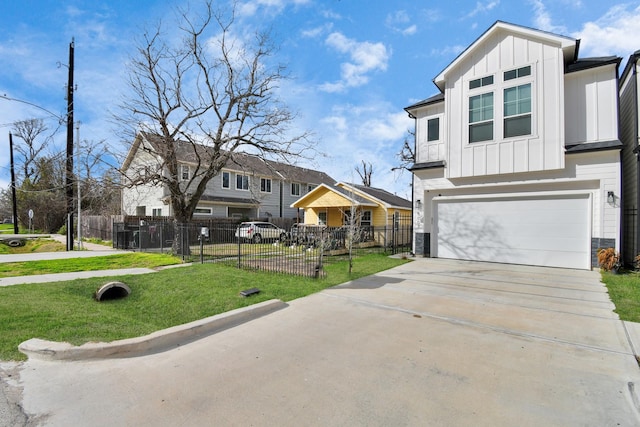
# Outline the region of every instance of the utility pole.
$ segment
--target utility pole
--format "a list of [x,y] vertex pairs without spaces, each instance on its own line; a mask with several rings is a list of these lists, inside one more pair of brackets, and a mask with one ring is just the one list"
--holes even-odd
[[13,142],[12,135],[13,134],[9,133],[10,155],[10,170],[11,178],[12,200],[12,210],[14,230],[14,234],[19,234],[17,211],[16,186],[14,167],[13,146]]
[[74,210],[73,189],[73,178],[74,170],[73,166],[74,144],[73,138],[74,112],[73,98],[74,88],[74,41],[73,37],[69,47],[68,79],[67,90],[67,125],[66,170],[66,177],[65,181],[66,189],[67,232],[67,251],[72,251],[74,247],[74,239],[73,214]]
[[78,172],[76,177],[77,185],[77,196],[78,202],[77,225],[78,251],[83,249],[82,237],[81,206],[82,201],[81,192],[81,170],[79,162],[80,154],[80,124],[79,120],[76,124],[76,147],[78,151],[76,157],[76,161],[78,161]]

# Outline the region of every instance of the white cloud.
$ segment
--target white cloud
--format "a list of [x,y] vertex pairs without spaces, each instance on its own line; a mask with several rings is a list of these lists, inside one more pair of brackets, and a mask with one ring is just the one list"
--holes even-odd
[[412,128],[413,122],[404,111],[398,112],[395,106],[380,100],[370,100],[363,104],[356,105],[352,104],[334,105],[328,115],[321,117],[317,124],[322,140],[320,149],[328,154],[328,159],[324,159],[319,167],[336,180],[359,183],[359,177],[354,168],[361,165],[363,160],[373,166],[373,186],[382,188],[410,199],[410,174],[405,174],[399,179],[398,174],[394,174],[391,169],[399,164],[396,155],[401,148],[408,129]]
[[316,27],[304,30],[301,31],[301,36],[307,38],[316,38],[332,30],[333,24],[331,23],[326,23],[326,24]]
[[466,48],[466,46],[460,45],[455,45],[451,46],[445,46],[441,48],[437,49],[433,48],[431,51],[431,55],[436,56],[456,56]]
[[482,3],[478,1],[475,8],[464,17],[467,18],[471,18],[480,13],[485,13],[490,11],[496,7],[500,4],[500,0],[493,0]]
[[585,56],[596,56],[617,55],[626,57],[632,53],[640,47],[638,40],[638,24],[640,21],[640,5],[634,9],[630,8],[628,4],[620,4],[610,8],[605,15],[595,21],[584,23],[582,29],[572,35],[574,37],[582,40],[581,47]]
[[556,25],[552,22],[551,16],[547,10],[545,4],[540,0],[530,0],[534,10],[534,18],[533,20],[535,28],[546,31],[558,34],[567,34],[567,30],[565,27]]
[[326,83],[321,85],[320,89],[327,92],[340,92],[347,88],[360,86],[367,83],[370,80],[368,74],[375,71],[385,71],[390,57],[390,53],[383,43],[360,42],[348,38],[339,32],[334,32],[329,35],[326,40],[326,44],[333,48],[340,53],[348,54],[350,58],[351,62],[345,62],[341,64],[341,80],[334,83]]
[[404,35],[411,35],[417,33],[417,25],[413,24],[410,25],[411,18],[407,12],[403,10],[400,10],[393,13],[388,14],[385,21],[385,25],[389,28]]
[[251,16],[255,15],[261,6],[268,14],[278,15],[289,5],[297,6],[310,4],[312,0],[251,0],[243,3],[239,3],[238,8],[238,12],[240,16]]

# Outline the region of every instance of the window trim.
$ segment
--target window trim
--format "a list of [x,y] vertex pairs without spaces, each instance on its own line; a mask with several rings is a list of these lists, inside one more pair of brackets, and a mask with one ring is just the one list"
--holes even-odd
[[[368,209],[369,210],[364,210],[362,211],[362,215],[360,223],[361,226],[371,226],[373,221],[373,214],[372,210]],[[368,214],[369,214],[369,219],[367,220],[365,219],[365,215]]]
[[209,207],[201,207],[197,206],[194,210],[194,215],[207,215],[211,216],[213,213],[213,208]]
[[[180,180],[183,181],[187,181],[189,180],[191,176],[191,172],[190,167],[189,165],[180,165]],[[186,179],[185,176],[185,170],[186,172]]]
[[[531,81],[522,84],[503,88],[502,132],[503,139],[507,139],[530,135],[533,135],[533,85]],[[508,115],[506,113],[506,98],[505,93],[507,90],[516,89],[519,93],[519,89],[528,86],[529,86],[529,111],[524,113],[519,113]],[[529,132],[511,135],[506,135],[506,124],[508,120],[513,121],[513,119],[520,119],[529,116]],[[515,100],[517,108],[519,107],[520,99],[519,97]]]
[[[327,212],[325,211],[321,211],[323,212],[318,212],[318,225],[325,225],[327,224],[328,216]],[[321,216],[325,218],[323,220],[321,217]]]
[[[236,190],[241,191],[249,191],[250,187],[250,176],[248,175],[236,173]],[[241,183],[242,185],[243,186],[239,186],[239,179],[242,179]],[[245,181],[244,178],[246,178],[246,188],[244,188]]]
[[[291,182],[290,189],[290,194],[291,196],[300,197],[301,193],[301,184],[296,182]],[[298,187],[297,188],[297,195],[294,191],[294,186]]]
[[[260,191],[264,193],[272,193],[272,179],[270,178],[260,178]],[[264,188],[266,187],[265,185],[268,181],[268,190]]]
[[[468,115],[467,119],[468,123],[468,135],[467,139],[469,144],[475,144],[495,140],[495,93],[493,90],[488,92],[480,93],[468,96]],[[482,119],[475,121],[471,121],[471,117],[472,111],[471,107],[472,99],[478,98],[482,101],[484,97],[490,95],[491,95],[491,110],[490,119],[484,118],[485,109],[487,108],[483,102],[480,107],[480,111],[483,116]],[[472,141],[471,138],[471,131],[472,127],[476,128],[489,125],[491,123],[491,138]]]
[[[427,119],[427,142],[435,142],[440,141],[440,117],[434,117]],[[432,139],[430,133],[430,124],[432,123],[435,122],[437,126],[437,137]]]
[[[227,171],[223,171],[221,177],[221,188],[224,189],[231,189],[230,183],[231,181],[231,173]],[[225,187],[225,174],[227,178],[227,184]]]
[[[462,131],[466,133],[466,147],[482,144],[495,143],[503,141],[512,140],[515,138],[535,138],[538,131],[536,127],[537,118],[536,101],[536,87],[537,69],[535,63],[528,63],[514,68],[504,69],[496,71],[497,79],[494,79],[494,85],[489,88],[483,87],[469,89],[468,84],[465,91],[467,102],[466,128]],[[511,136],[505,136],[505,119],[517,117],[518,116],[505,116],[504,101],[504,94],[505,90],[513,87],[526,85],[530,83],[530,105],[531,111],[522,115],[530,114],[530,122],[531,132],[527,134]],[[488,93],[490,88],[494,95],[493,104],[493,124],[492,126],[493,138],[481,141],[471,142],[471,125],[476,124],[481,122],[470,122],[470,111],[469,104],[472,97],[482,94]],[[516,77],[512,78],[505,78],[505,73],[516,71]]]

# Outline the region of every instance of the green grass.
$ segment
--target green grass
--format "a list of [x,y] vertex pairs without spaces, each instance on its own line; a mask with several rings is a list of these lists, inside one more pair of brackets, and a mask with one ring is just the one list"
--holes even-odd
[[[0,254],[16,254],[42,252],[58,252],[66,250],[66,246],[59,242],[49,238],[39,238],[35,239],[27,239],[24,246],[12,247],[2,243],[0,243]],[[2,234],[0,234],[0,239],[2,238]]]
[[[90,341],[106,342],[145,335],[158,330],[185,323],[274,298],[288,301],[317,292],[325,288],[391,268],[408,261],[380,255],[367,255],[354,260],[353,273],[349,276],[346,261],[326,266],[326,278],[316,279],[243,270],[218,264],[196,264],[191,266],[164,270],[152,274],[117,277],[131,288],[131,295],[125,299],[97,302],[91,297],[97,288],[115,278],[100,278],[41,284],[27,284],[0,288],[0,360],[24,360],[25,356],[18,352],[17,347],[20,343],[31,338],[38,338],[80,345]],[[246,298],[240,296],[239,291],[256,286],[261,290],[259,294]]]
[[0,278],[5,277],[25,276],[39,274],[51,274],[68,272],[89,271],[128,268],[135,267],[150,268],[181,263],[181,259],[165,254],[139,253],[123,253],[112,255],[95,257],[37,261],[6,263],[0,263]]
[[636,322],[640,322],[640,273],[635,272],[631,272],[623,274],[614,274],[607,272],[602,272],[602,280],[607,286],[610,298],[616,307],[615,311],[619,316],[621,320]]

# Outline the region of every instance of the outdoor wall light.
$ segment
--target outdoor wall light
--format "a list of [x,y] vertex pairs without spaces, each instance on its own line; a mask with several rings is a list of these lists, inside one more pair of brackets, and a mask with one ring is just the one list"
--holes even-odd
[[613,191],[608,191],[607,196],[607,202],[611,204],[613,204],[615,201],[615,196]]
[[419,208],[421,207],[422,203],[421,199],[417,199],[416,202],[416,207]]

